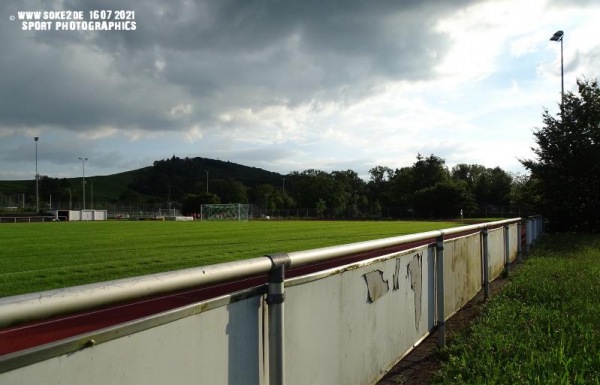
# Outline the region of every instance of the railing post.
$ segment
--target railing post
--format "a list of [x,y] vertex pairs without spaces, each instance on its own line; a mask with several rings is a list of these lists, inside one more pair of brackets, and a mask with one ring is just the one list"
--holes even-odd
[[516,223],[517,229],[517,260],[519,263],[522,262],[522,256],[523,258],[522,251],[522,225],[520,221]]
[[504,252],[505,250],[504,257],[504,276],[507,277],[509,273],[510,261],[510,241],[509,226],[505,224],[503,228],[504,232]]
[[531,225],[531,221],[532,220],[528,219],[525,222],[525,253],[528,254],[531,246],[531,236],[532,230]]
[[267,257],[272,261],[272,267],[269,273],[267,292],[268,316],[268,326],[269,360],[268,364],[269,370],[269,385],[285,385],[285,377],[284,316],[284,307],[285,293],[284,289],[285,269],[290,263],[289,255],[285,254],[268,255]]
[[484,296],[484,300],[487,300],[489,297],[489,254],[488,235],[488,231],[487,227],[481,231],[482,237],[482,241],[483,251],[482,249],[483,257],[482,267],[483,273],[483,280]]
[[438,336],[437,344],[439,348],[443,348],[445,345],[445,317],[444,288],[444,237],[442,233],[440,236],[436,238],[436,249],[437,283],[436,287],[437,301],[437,314]]

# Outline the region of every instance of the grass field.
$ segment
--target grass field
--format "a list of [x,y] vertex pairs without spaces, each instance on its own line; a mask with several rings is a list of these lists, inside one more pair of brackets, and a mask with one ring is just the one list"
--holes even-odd
[[600,384],[600,235],[565,234],[561,235],[547,235],[543,242],[538,245],[531,257],[511,276],[510,281],[500,294],[494,297],[486,304],[481,318],[477,321],[468,335],[462,335],[450,341],[449,348],[444,353],[449,358],[436,382],[443,384]]
[[0,297],[96,282],[255,257],[271,253],[296,251],[446,228],[460,225],[453,222],[356,222],[296,221],[204,222],[78,222],[11,224],[0,225],[2,240],[0,252]]

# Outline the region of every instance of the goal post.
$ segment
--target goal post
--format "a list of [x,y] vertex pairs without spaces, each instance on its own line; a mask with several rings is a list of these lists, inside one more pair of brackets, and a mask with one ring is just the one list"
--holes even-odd
[[222,220],[243,221],[247,221],[249,218],[249,212],[250,204],[201,204],[201,220]]

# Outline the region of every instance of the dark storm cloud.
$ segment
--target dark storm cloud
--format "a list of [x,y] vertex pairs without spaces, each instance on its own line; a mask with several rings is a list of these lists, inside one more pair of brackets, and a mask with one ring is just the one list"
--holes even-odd
[[[3,102],[0,106],[0,126],[9,127],[55,126],[75,131],[94,130],[105,125],[121,129],[178,130],[197,124],[203,127],[212,127],[220,114],[231,109],[254,108],[277,104],[293,105],[315,100],[349,103],[369,95],[388,80],[417,80],[431,77],[433,67],[444,54],[447,42],[445,37],[434,32],[432,28],[439,17],[473,1],[466,0],[444,1],[374,1],[356,0],[334,1],[221,0],[201,1],[152,1],[140,2],[71,0],[51,2],[2,2],[2,15],[14,14],[18,11],[63,9],[70,10],[128,9],[136,11],[136,30],[116,32],[40,32],[21,31],[18,22],[1,21],[0,42],[3,54],[0,58],[0,88]],[[190,107],[177,110],[177,105]]]

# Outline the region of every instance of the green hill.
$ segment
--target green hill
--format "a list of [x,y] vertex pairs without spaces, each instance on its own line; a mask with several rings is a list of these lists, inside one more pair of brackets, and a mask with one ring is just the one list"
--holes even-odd
[[[207,172],[209,189],[213,193],[223,187],[224,183],[237,183],[248,189],[264,184],[277,185],[281,183],[282,175],[255,167],[251,167],[225,161],[203,158],[173,158],[157,161],[151,166],[112,175],[86,177],[86,207],[90,207],[92,198],[97,205],[120,202],[162,202],[168,199],[172,201],[182,200],[188,194],[206,192]],[[40,207],[80,208],[82,199],[82,181],[81,177],[71,178],[53,178],[49,176],[41,176],[39,183]],[[35,180],[16,180],[14,181],[0,181],[0,208],[15,207],[22,208],[25,200],[25,208],[35,208]]]

